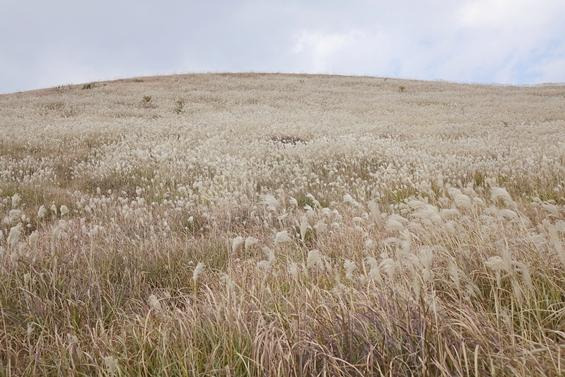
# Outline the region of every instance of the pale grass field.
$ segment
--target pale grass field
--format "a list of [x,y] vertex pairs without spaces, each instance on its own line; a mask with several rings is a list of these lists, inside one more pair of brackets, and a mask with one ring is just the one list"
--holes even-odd
[[565,370],[565,86],[497,87],[374,78],[261,74],[207,74],[134,79],[57,88],[0,96],[0,376],[564,376]]

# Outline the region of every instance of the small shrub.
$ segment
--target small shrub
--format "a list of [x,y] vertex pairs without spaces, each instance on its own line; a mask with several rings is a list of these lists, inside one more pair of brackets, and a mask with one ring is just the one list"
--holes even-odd
[[175,101],[175,105],[174,112],[177,114],[181,114],[183,111],[184,105],[185,103],[183,99],[178,99]]
[[406,88],[405,86],[399,86],[399,92],[403,93],[404,91],[405,93]]
[[82,90],[87,90],[92,89],[96,86],[95,85],[94,83],[87,83],[82,86]]
[[152,100],[152,96],[146,95],[142,97],[142,101],[141,102],[143,107],[146,108],[154,108],[156,107],[153,102]]
[[270,137],[270,140],[275,143],[286,145],[295,145],[300,143],[304,144],[308,141],[300,137],[291,135],[275,135]]

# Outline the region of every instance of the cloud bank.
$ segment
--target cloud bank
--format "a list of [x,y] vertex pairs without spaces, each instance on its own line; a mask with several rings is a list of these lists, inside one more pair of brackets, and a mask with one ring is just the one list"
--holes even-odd
[[190,72],[241,71],[294,72],[352,74],[489,83],[522,84],[565,81],[565,0],[401,0],[394,2],[369,0],[345,1],[330,0],[291,1],[162,1],[136,0],[81,2],[68,0],[42,1],[0,0],[0,93],[71,83],[140,75]]

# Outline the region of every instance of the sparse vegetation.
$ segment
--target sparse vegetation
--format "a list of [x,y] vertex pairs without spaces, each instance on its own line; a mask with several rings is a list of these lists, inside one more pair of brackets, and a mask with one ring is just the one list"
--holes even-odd
[[155,106],[153,102],[151,101],[153,100],[152,96],[146,95],[144,95],[141,102],[143,107],[146,108],[154,108]]
[[183,99],[178,99],[175,101],[175,105],[174,112],[177,114],[181,114],[183,111],[185,103]]
[[[88,94],[77,87],[56,91],[0,96],[0,320],[0,376],[496,376],[563,376],[565,370],[565,134],[565,109],[539,96],[565,87],[506,88],[347,77],[311,77],[301,86],[302,76],[284,75],[225,74],[180,76],[116,81]],[[190,117],[179,117],[186,103],[190,103]],[[67,109],[78,109],[71,120],[63,115]],[[399,88],[410,87],[409,99]]]
[[275,143],[290,145],[303,144],[307,142],[304,138],[296,136],[290,135],[277,135],[269,137],[271,138],[269,139]]

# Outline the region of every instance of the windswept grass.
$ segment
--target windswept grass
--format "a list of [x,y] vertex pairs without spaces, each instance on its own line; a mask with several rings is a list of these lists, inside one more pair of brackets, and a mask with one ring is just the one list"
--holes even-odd
[[221,75],[144,78],[0,97],[0,213],[0,376],[562,376],[565,372],[565,111],[545,102],[541,94],[562,88],[504,88],[359,78],[289,75]]

